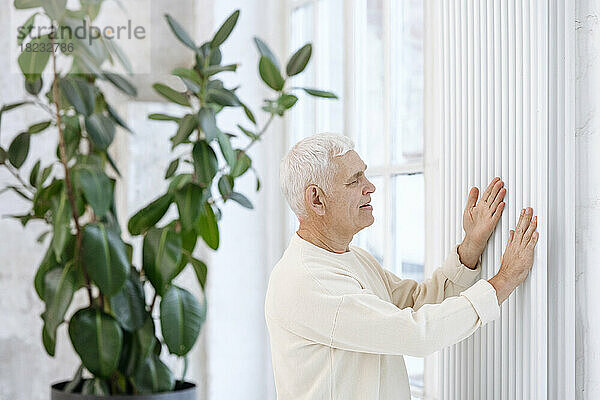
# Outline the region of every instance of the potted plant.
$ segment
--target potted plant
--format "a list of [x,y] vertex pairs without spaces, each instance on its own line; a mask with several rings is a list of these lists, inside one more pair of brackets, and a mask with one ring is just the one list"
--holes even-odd
[[[193,255],[199,236],[211,248],[217,250],[219,243],[220,204],[232,200],[247,208],[252,208],[250,201],[235,189],[235,181],[253,168],[247,150],[263,136],[272,120],[293,107],[298,98],[291,91],[302,90],[317,97],[336,98],[332,93],[309,88],[287,88],[288,77],[301,73],[309,61],[312,49],[308,43],[290,57],[283,77],[276,57],[259,38],[254,39],[260,55],[258,70],[262,79],[276,94],[265,101],[261,109],[269,115],[264,125],[259,126],[253,112],[237,97],[236,88],[228,88],[217,76],[236,71],[237,64],[221,65],[221,47],[236,25],[240,12],[235,10],[210,40],[198,46],[178,23],[167,14],[166,20],[177,39],[196,54],[193,68],[177,68],[173,72],[185,85],[186,91],[179,91],[160,83],[153,85],[156,91],[171,102],[187,107],[184,116],[152,114],[148,118],[177,124],[171,147],[185,147],[186,152],[171,162],[164,175],[169,181],[168,190],[131,216],[127,225],[130,235],[143,237],[141,265],[135,266],[132,246],[123,240],[115,206],[113,191],[120,174],[108,151],[118,125],[127,130],[127,126],[107,101],[97,82],[104,79],[128,95],[136,96],[136,89],[125,77],[103,69],[104,62],[118,60],[126,69],[130,64],[115,44],[101,37],[90,44],[78,39],[65,39],[53,34],[30,38],[18,60],[30,98],[1,107],[0,114],[30,103],[38,105],[48,116],[48,120],[32,125],[14,138],[6,151],[0,147],[0,162],[19,182],[2,189],[15,191],[32,205],[27,213],[15,216],[25,227],[31,219],[46,223],[50,229],[37,240],[47,242],[48,247],[34,279],[36,292],[44,303],[42,341],[49,355],[54,356],[57,327],[66,322],[71,343],[82,362],[73,379],[52,385],[52,400],[105,398],[166,399],[195,399],[195,385],[185,381],[185,372],[179,381],[159,357],[165,350],[184,359],[196,341],[206,316],[206,297],[199,301],[191,293],[171,282],[189,265],[193,268],[203,290],[207,279],[207,266]],[[18,41],[23,44],[35,24],[37,15],[48,17],[56,27],[81,25],[84,20],[93,21],[100,11],[103,1],[81,1],[81,9],[66,9],[66,0],[15,0],[15,8],[36,10],[21,29]],[[28,156],[30,140],[54,127],[58,135],[57,160],[44,167],[39,159],[30,171],[28,181],[23,176],[22,167]],[[247,144],[237,149],[237,135],[218,129],[217,116],[224,107],[236,107],[243,111],[251,127],[237,125]],[[74,295],[79,290],[86,291],[89,304],[77,310],[65,320]],[[53,80],[44,96],[39,96],[43,88],[42,71],[50,69]],[[56,60],[60,57],[70,58],[72,62],[69,71],[59,72]],[[50,43],[52,51],[44,53],[26,51],[35,44]],[[160,222],[173,203],[178,217],[164,223]],[[146,297],[147,286],[154,293]],[[222,166],[218,162],[217,152],[221,154]],[[256,191],[261,186],[257,176]]]

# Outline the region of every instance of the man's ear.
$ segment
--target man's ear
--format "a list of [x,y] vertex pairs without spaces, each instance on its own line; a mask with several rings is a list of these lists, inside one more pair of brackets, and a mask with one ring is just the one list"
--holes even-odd
[[325,214],[325,199],[324,192],[318,186],[313,184],[308,186],[305,191],[305,203],[307,204],[307,208],[316,214],[321,216]]

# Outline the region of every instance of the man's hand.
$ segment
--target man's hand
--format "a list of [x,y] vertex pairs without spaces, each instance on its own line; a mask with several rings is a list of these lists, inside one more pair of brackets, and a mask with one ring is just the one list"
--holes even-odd
[[478,201],[479,191],[477,187],[473,187],[470,191],[466,207],[463,216],[463,228],[466,234],[464,239],[458,248],[458,252],[461,263],[473,270],[502,214],[505,204],[502,200],[506,193],[503,182],[497,177],[494,178]]

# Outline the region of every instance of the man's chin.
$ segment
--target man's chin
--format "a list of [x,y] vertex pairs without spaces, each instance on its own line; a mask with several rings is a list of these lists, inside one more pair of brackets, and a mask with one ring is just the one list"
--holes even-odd
[[364,218],[364,222],[362,221],[360,230],[359,231],[364,229],[370,226],[374,223],[374,218],[371,214],[370,218]]

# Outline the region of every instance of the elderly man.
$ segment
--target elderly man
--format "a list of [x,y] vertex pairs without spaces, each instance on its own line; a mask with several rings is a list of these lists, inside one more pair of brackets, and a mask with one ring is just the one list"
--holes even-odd
[[365,174],[366,166],[354,149],[352,141],[342,135],[319,134],[298,142],[282,160],[280,176],[283,193],[300,222],[298,230],[270,276],[265,303],[265,313],[270,339],[278,400],[357,399],[409,400],[411,396],[403,355],[422,357],[465,339],[483,325],[499,316],[499,306],[527,276],[531,268],[538,235],[532,208],[523,210],[515,231],[511,230],[508,243],[498,273],[489,280],[478,279],[480,272],[480,256],[503,211],[506,191],[500,178],[494,179],[478,201],[478,188],[471,188],[462,223],[466,234],[462,243],[452,248],[442,267],[436,270],[431,278],[422,283],[400,278],[380,266],[373,256],[361,248],[349,245],[354,235],[374,222],[370,195],[376,190]]

